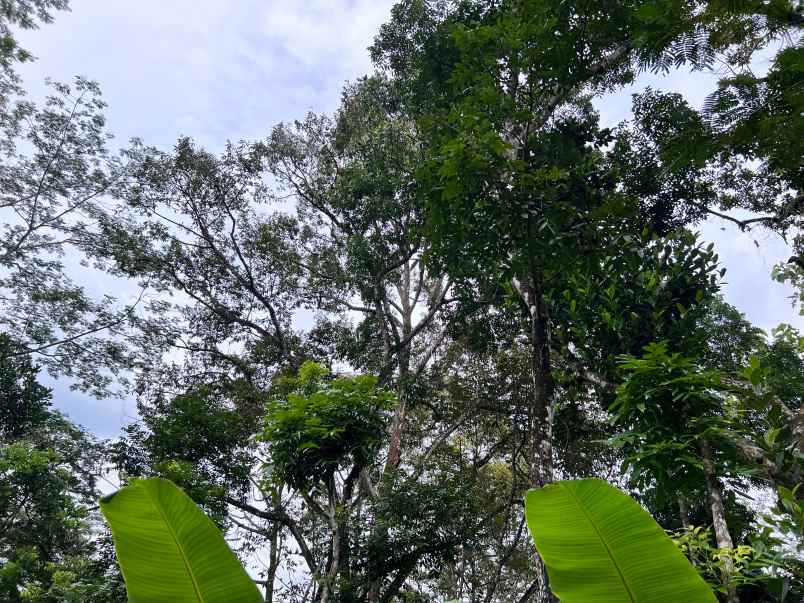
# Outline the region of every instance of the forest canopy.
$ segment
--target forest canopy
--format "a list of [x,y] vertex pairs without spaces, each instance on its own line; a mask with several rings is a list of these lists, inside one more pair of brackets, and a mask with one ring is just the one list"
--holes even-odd
[[[35,55],[17,41],[24,29],[45,28],[69,8],[67,0],[4,0],[0,2],[0,601],[35,603],[138,601],[122,560],[121,534],[101,517],[138,493],[204,512],[191,517],[209,543],[221,534],[267,602],[558,602],[549,582],[572,586],[541,547],[550,534],[531,517],[570,518],[524,507],[587,489],[614,501],[637,500],[639,520],[669,555],[665,532],[708,587],[691,574],[690,587],[727,603],[800,601],[804,595],[804,335],[785,321],[767,333],[749,321],[724,287],[729,269],[700,227],[713,221],[783,241],[791,257],[772,267],[771,277],[795,290],[788,323],[804,312],[804,7],[796,0],[620,0],[602,3],[549,0],[400,0],[367,48],[374,69],[344,85],[336,111],[303,114],[267,129],[263,136],[209,149],[185,135],[165,149],[144,140],[112,141],[99,84],[86,77],[51,82],[41,101],[28,95],[18,70]],[[57,379],[101,400],[134,399],[139,415],[114,439],[102,440],[65,416],[46,379]],[[652,76],[679,71],[710,74],[712,86],[699,107],[678,90],[642,86],[633,96],[628,118],[611,127],[600,118],[600,100]],[[104,277],[88,287],[77,266]],[[574,577],[594,590],[594,574]]]

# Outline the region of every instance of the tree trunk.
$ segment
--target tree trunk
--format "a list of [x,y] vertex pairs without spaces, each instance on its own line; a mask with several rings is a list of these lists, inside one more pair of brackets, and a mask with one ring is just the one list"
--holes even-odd
[[386,462],[383,474],[387,473],[398,468],[401,461],[402,443],[402,439],[406,423],[407,414],[407,410],[404,390],[405,386],[403,382],[399,390],[399,400],[393,416],[389,430],[389,448]]
[[270,533],[270,543],[271,547],[269,565],[265,581],[265,603],[273,603],[273,594],[276,575],[279,564],[279,552],[278,548],[279,542],[279,524],[274,524]]
[[[515,286],[527,305],[530,318],[530,336],[532,348],[532,368],[533,390],[529,415],[531,436],[529,461],[530,481],[532,487],[541,487],[554,481],[552,436],[554,385],[551,366],[549,332],[549,316],[537,276],[532,276],[530,282],[515,281]],[[554,603],[558,601],[549,588],[549,583],[546,567],[541,559],[537,554],[536,567],[539,584],[538,594],[536,599],[537,603]]]
[[[550,364],[547,318],[542,297],[540,295],[535,306],[536,316],[531,309],[531,323],[533,343],[533,368],[534,390],[531,418],[534,438],[531,459],[531,483],[533,487],[541,487],[554,481],[552,451],[553,398],[554,386]],[[538,603],[554,603],[558,601],[550,589],[547,571],[542,559],[537,555],[537,569],[540,586],[537,598]]]
[[552,436],[554,385],[551,365],[548,316],[548,312],[542,293],[537,284],[525,283],[515,279],[514,284],[527,306],[530,317],[530,337],[532,348],[531,364],[533,385],[533,392],[529,412],[529,427],[531,434],[531,440],[529,448],[530,479],[532,487],[541,487],[553,481]]
[[[710,506],[717,545],[719,550],[731,552],[734,547],[728,528],[722,496],[721,486],[716,474],[711,448],[706,440],[702,440],[699,445],[703,463],[706,485],[709,497]],[[734,567],[730,556],[724,556],[723,579],[727,586],[727,603],[740,603],[733,581]]]
[[330,475],[327,480],[328,500],[324,515],[330,529],[331,540],[330,544],[329,559],[322,578],[320,598],[320,603],[329,603],[335,591],[335,586],[340,568],[341,542],[341,534],[338,513],[339,499],[334,475]]
[[687,505],[685,499],[680,495],[678,496],[679,516],[682,527],[686,529],[690,528],[691,526],[689,519],[689,513]]
[[[402,447],[402,440],[407,420],[406,391],[410,374],[410,349],[407,347],[399,350],[397,358],[399,375],[397,391],[398,395],[398,404],[391,423],[389,433],[389,448],[386,462],[383,473],[397,469],[401,461]],[[401,336],[403,341],[408,340],[413,330],[413,308],[410,303],[410,292],[411,270],[408,262],[402,273],[403,277],[402,284],[399,288],[399,296],[402,313]],[[386,358],[386,362],[390,361],[390,356]]]
[[532,424],[533,434],[531,457],[531,483],[533,487],[540,487],[553,482],[552,438],[553,404],[554,386],[550,364],[549,341],[547,327],[547,320],[543,302],[540,298],[531,311],[537,314],[531,318],[531,334],[533,342],[533,380],[534,390],[530,415]]
[[[400,348],[397,353],[399,376],[397,391],[398,395],[398,402],[389,430],[389,443],[387,459],[383,471],[383,475],[389,471],[397,468],[401,460],[402,433],[406,417],[406,408],[404,394],[405,380],[409,365],[409,350]],[[410,263],[406,261],[401,270],[401,284],[398,288],[401,317],[401,334],[397,337],[406,340],[411,331],[411,313],[409,301],[410,273]],[[391,364],[391,349],[386,348],[383,361],[387,364]],[[394,320],[389,317],[385,320]]]
[[[388,452],[382,475],[384,476],[397,469],[401,461],[402,447],[402,440],[406,424],[407,414],[406,396],[407,380],[409,376],[409,357],[408,350],[400,350],[398,359],[399,373],[399,378],[397,390],[398,394],[398,402],[389,429],[389,443]],[[380,602],[382,579],[371,581],[366,596],[366,602],[371,603]],[[380,526],[375,526],[374,530],[386,530]]]

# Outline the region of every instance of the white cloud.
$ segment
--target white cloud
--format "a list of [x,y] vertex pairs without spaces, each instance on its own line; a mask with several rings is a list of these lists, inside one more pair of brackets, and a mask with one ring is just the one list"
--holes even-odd
[[300,117],[307,111],[331,111],[336,107],[343,82],[371,71],[367,48],[380,24],[388,18],[392,1],[352,0],[295,2],[270,0],[238,0],[234,2],[187,0],[123,2],[111,0],[86,0],[75,2],[71,13],[58,14],[55,23],[22,36],[24,42],[40,59],[23,70],[28,87],[36,88],[46,75],[65,80],[79,73],[100,81],[109,105],[108,114],[111,129],[122,139],[139,135],[151,144],[170,145],[181,134],[191,135],[207,146],[218,148],[229,138],[262,138],[276,122]]

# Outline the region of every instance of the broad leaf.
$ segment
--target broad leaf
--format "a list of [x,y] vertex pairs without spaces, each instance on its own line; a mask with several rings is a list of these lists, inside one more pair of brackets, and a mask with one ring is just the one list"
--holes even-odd
[[527,521],[537,549],[547,567],[551,588],[563,603],[717,603],[713,593],[676,546],[653,519],[636,501],[605,482],[597,479],[558,482],[526,493],[525,509]]
[[101,500],[100,507],[112,530],[118,560],[125,580],[130,603],[152,603],[158,601],[177,603],[254,603],[263,601],[258,590],[226,543],[218,528],[193,502],[189,497],[169,480],[154,478],[138,480]]

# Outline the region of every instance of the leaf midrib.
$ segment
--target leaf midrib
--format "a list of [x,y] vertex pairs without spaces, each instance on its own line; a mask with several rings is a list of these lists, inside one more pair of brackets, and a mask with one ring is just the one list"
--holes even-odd
[[197,599],[200,603],[204,603],[204,599],[192,571],[190,563],[180,542],[170,522],[159,504],[155,501],[149,488],[144,488],[148,499],[163,521],[174,542],[184,564],[185,568],[193,586],[193,589]]
[[562,485],[562,488],[570,495],[571,499],[587,520],[603,545],[616,570],[627,593],[631,602],[636,603],[637,600],[625,576],[611,550],[592,518],[587,512],[580,500],[572,489]]

